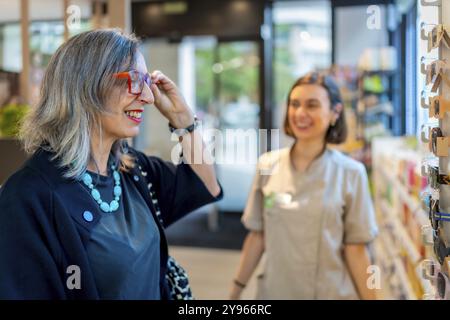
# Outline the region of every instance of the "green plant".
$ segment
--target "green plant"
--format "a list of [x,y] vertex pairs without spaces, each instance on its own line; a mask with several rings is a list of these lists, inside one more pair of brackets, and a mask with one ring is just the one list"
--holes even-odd
[[21,121],[29,109],[29,105],[17,104],[12,104],[4,106],[0,110],[0,135],[4,137],[14,137],[18,135],[19,128]]

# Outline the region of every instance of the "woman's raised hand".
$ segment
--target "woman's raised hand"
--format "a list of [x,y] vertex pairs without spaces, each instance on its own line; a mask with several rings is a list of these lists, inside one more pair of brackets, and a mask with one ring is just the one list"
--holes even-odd
[[158,109],[169,121],[172,126],[176,128],[185,128],[193,124],[194,120],[194,114],[187,104],[184,98],[175,83],[160,71],[157,70],[151,73],[151,77],[152,83],[150,88],[154,96],[154,104]]

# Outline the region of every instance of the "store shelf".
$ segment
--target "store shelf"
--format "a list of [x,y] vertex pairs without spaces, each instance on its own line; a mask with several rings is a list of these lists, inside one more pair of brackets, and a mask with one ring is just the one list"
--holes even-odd
[[[406,295],[408,299],[423,299],[426,294],[428,298],[435,296],[436,289],[432,282],[422,277],[422,260],[434,258],[433,248],[425,245],[420,240],[421,226],[430,226],[428,212],[422,208],[421,202],[418,198],[417,193],[424,190],[423,179],[416,169],[422,162],[423,157],[421,152],[410,140],[399,138],[381,138],[374,143],[374,168],[373,173],[375,202],[378,214],[377,218],[385,237],[384,242],[394,248],[391,253],[393,261],[395,261],[395,278],[387,277],[387,281],[392,283],[394,299],[402,298]],[[394,245],[393,240],[398,240]],[[399,278],[403,285],[399,284]]]
[[397,272],[401,282],[406,290],[405,291],[407,295],[407,297],[406,295],[407,300],[417,300],[418,298],[414,292],[407,277],[406,272],[400,259],[395,257],[394,261],[395,267],[398,272]]
[[408,256],[413,264],[417,265],[414,271],[421,284],[422,288],[424,292],[429,292],[433,289],[430,281],[423,278],[421,273],[420,264],[422,258],[420,254],[417,250],[412,240],[409,236],[406,230],[400,220],[392,213],[393,211],[391,207],[388,204],[385,199],[380,205],[385,215],[390,216],[400,239]]
[[386,178],[393,187],[393,189],[399,196],[402,202],[406,204],[413,215],[421,225],[429,225],[428,217],[427,213],[422,209],[419,201],[415,198],[410,195],[406,187],[383,167],[379,167],[379,171],[385,179]]
[[[394,262],[395,268],[402,284],[404,284],[404,290],[407,294],[409,298],[407,299],[420,299],[422,298],[417,296],[414,292],[406,275],[406,271],[399,256],[399,252],[394,252],[391,245],[389,245],[390,238],[389,240],[384,236],[380,236],[381,240],[383,249],[387,254],[388,260],[384,263]],[[395,229],[398,234],[404,248],[408,255],[410,259],[416,259],[411,261],[418,266],[414,268],[414,272],[421,286],[424,293],[434,293],[434,289],[430,281],[423,278],[421,272],[421,268],[420,264],[421,258],[419,254],[415,249],[410,247],[411,242],[407,242],[411,240],[409,240],[407,234],[399,228],[398,222]],[[380,258],[379,261],[383,261],[383,258]],[[385,257],[382,253],[380,257]],[[377,251],[377,256],[378,258],[379,253]]]
[[[387,254],[381,242],[382,241],[374,241],[374,250],[376,254],[375,262],[381,269],[383,275],[389,274],[390,271],[389,268],[392,264],[392,260],[389,258],[387,258]],[[381,280],[382,282],[381,287],[378,293],[378,299],[386,300],[390,299],[394,296],[389,282],[389,276],[383,276]]]
[[379,238],[384,252],[386,253],[389,260],[387,263],[393,263],[395,270],[395,274],[392,276],[398,277],[399,282],[403,288],[403,291],[406,295],[406,299],[411,300],[417,300],[417,297],[413,289],[410,284],[406,275],[406,271],[397,253],[393,251],[392,247],[387,241],[386,237],[382,235]]
[[[397,236],[403,250],[406,254],[409,261],[414,267],[414,275],[417,279],[424,293],[434,293],[434,288],[429,280],[423,278],[421,272],[421,264],[422,256],[419,251],[416,243],[414,243],[407,230],[403,224],[400,213],[399,208],[394,208],[381,194],[379,185],[376,195],[378,206],[382,213],[384,218],[393,226],[396,237]],[[410,194],[406,186],[390,172],[388,171],[387,166],[378,166],[375,171],[377,175],[378,184],[384,184],[383,181],[391,186],[391,191],[394,198],[399,199],[401,203],[407,206],[413,218],[419,225],[429,225],[427,213],[422,209],[419,200]],[[406,280],[406,288],[409,298],[418,299],[422,299],[422,297],[417,297],[415,293],[408,291],[413,288],[407,276],[404,272],[405,268],[399,265],[398,261],[402,264],[398,257],[402,255],[399,253],[391,252],[395,260],[395,264],[402,282]]]
[[410,259],[414,264],[420,262],[421,256],[419,252],[416,248],[412,240],[401,222],[398,217],[393,212],[392,208],[388,204],[386,200],[383,200],[380,205],[381,210],[384,212],[385,216],[389,217],[393,225],[402,244]]

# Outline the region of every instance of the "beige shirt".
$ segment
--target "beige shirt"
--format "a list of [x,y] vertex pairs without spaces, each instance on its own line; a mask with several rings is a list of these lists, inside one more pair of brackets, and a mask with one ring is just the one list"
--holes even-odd
[[362,164],[334,150],[326,149],[322,155],[314,161],[304,173],[296,172],[289,157],[290,147],[261,155],[259,160],[257,170],[242,221],[249,230],[264,231],[265,239],[265,251],[262,272],[258,277],[257,299],[359,299],[343,257],[343,244],[370,243],[376,236],[378,232],[365,169]]

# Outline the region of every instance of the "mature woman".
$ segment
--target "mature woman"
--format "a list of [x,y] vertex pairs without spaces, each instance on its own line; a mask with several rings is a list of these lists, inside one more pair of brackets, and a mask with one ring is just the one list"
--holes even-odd
[[286,133],[296,140],[292,147],[264,154],[260,159],[257,172],[243,218],[243,223],[250,231],[244,243],[240,265],[229,296],[234,299],[238,298],[264,253],[265,259],[262,272],[258,277],[257,299],[374,299],[374,291],[367,287],[367,271],[371,261],[366,247],[378,233],[364,166],[339,152],[328,148],[326,143],[342,143],[346,136],[346,124],[338,88],[332,78],[316,73],[310,73],[296,81],[288,94],[286,115],[284,128]]
[[[40,101],[23,124],[21,135],[26,151],[32,154],[28,162],[5,183],[0,192],[0,298],[27,299],[170,299],[167,275],[168,249],[163,229],[194,209],[219,199],[222,195],[213,167],[208,164],[187,164],[193,152],[203,153],[203,142],[196,128],[196,119],[175,85],[169,78],[159,71],[149,74],[136,39],[117,30],[97,30],[83,33],[72,38],[60,47],[49,62],[43,82]],[[125,138],[137,136],[145,107],[153,104],[167,119],[172,129],[180,138],[185,161],[178,165],[148,156],[127,146]]]

